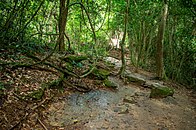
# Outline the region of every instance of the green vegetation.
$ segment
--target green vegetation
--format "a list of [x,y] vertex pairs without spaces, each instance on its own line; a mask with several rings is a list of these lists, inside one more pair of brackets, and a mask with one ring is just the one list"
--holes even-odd
[[[81,68],[84,66],[79,61],[85,60],[90,57],[92,63],[106,56],[111,48],[115,48],[116,45],[124,48],[121,53],[123,58],[125,50],[129,50],[126,56],[129,60],[130,64],[136,67],[136,69],[141,68],[157,73],[157,76],[161,78],[168,78],[191,87],[195,87],[196,59],[196,44],[195,39],[196,31],[195,27],[196,23],[195,18],[196,14],[195,7],[196,4],[194,0],[142,0],[138,1],[130,0],[101,0],[97,1],[91,0],[71,0],[33,0],[29,1],[23,0],[2,0],[0,3],[0,44],[1,57],[0,62],[4,67],[13,63],[5,63],[4,59],[13,56],[16,60],[25,59],[24,57],[29,54],[34,55],[38,55],[45,58],[35,59],[28,61],[28,59],[16,67],[30,67],[31,65],[44,64],[56,69],[62,73],[66,73],[77,76],[76,75],[48,62],[48,58],[57,52],[66,55],[73,54],[77,54],[76,56],[69,56],[62,60],[71,60],[73,65],[74,64]],[[122,45],[113,44],[111,39],[117,39],[122,42]],[[123,59],[123,67],[125,68],[125,60]],[[70,72],[72,67],[68,67]],[[86,56],[77,56],[83,54]]]
[[118,86],[113,82],[108,79],[105,79],[104,82],[104,84],[106,87],[116,89]]
[[110,74],[110,72],[106,70],[102,69],[99,69],[95,68],[92,73],[92,74],[98,78],[99,79],[106,79]]
[[[0,130],[29,129],[130,129],[195,129],[195,117],[191,115],[196,115],[194,110],[196,83],[196,3],[195,0],[0,0],[0,114]],[[158,101],[149,100],[149,96],[152,98],[165,98]],[[161,104],[167,101],[172,104]],[[173,99],[174,92],[174,88],[177,90]],[[180,87],[192,88],[188,90]],[[140,121],[145,121],[142,126]],[[150,119],[155,119],[152,123]]]

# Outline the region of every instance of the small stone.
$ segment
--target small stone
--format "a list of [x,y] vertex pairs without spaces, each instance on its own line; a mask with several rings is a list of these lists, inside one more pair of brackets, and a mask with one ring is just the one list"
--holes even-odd
[[173,97],[169,96],[165,98],[164,97],[163,102],[164,102],[168,104],[171,104],[178,105],[177,101],[173,98]]
[[124,105],[122,106],[116,107],[114,108],[114,112],[118,112],[118,114],[125,114],[129,113],[128,107]]
[[134,104],[136,103],[135,99],[132,97],[125,97],[123,100],[123,102],[127,103]]

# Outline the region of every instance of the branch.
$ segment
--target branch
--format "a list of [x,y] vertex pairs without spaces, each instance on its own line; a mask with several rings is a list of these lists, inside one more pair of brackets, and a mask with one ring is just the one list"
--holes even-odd
[[92,73],[95,68],[95,66],[93,66],[90,70],[83,74],[84,75],[82,75],[78,77],[83,78],[87,76]]
[[68,42],[68,50],[72,49],[71,48],[71,45],[69,37],[65,34],[67,33],[64,33],[65,36]]
[[44,129],[44,130],[48,130],[46,126],[44,125],[40,119],[38,119],[38,121]]
[[[78,78],[80,77],[76,74],[72,72],[71,72],[67,69],[62,69],[56,66],[51,64],[52,63],[46,62],[42,62],[44,64],[49,66],[65,74],[71,75],[75,77],[79,77]],[[42,60],[41,60],[37,57],[30,54],[27,55],[27,56],[32,59],[36,61],[37,61],[41,62]]]
[[44,0],[40,3],[40,4],[38,8],[35,12],[31,18],[25,25],[21,31],[17,34],[17,38],[20,34],[21,33],[22,33],[28,25],[33,19],[37,14],[44,2]]
[[84,9],[90,24],[91,29],[93,33],[95,44],[97,43],[97,40],[94,28],[91,21],[90,16],[88,12],[83,4],[79,2],[74,3],[70,4],[67,8],[68,8],[75,5],[79,5]]

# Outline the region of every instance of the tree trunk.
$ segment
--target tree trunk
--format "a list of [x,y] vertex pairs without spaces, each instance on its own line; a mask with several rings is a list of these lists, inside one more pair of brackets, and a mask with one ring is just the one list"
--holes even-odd
[[126,68],[125,53],[124,51],[125,41],[127,29],[128,15],[130,3],[129,0],[126,0],[127,7],[126,8],[125,15],[124,28],[124,32],[122,40],[120,44],[121,48],[121,57],[122,65],[120,70],[118,74],[122,76],[124,75],[124,72]]
[[60,0],[60,7],[59,22],[59,37],[57,43],[58,41],[59,51],[64,51],[65,49],[64,37],[65,29],[67,21],[68,12],[68,8],[70,0]]
[[164,0],[164,10],[163,12],[161,21],[159,26],[157,38],[157,42],[156,57],[156,64],[157,72],[156,70],[157,76],[157,77],[162,79],[163,77],[164,79],[164,68],[163,55],[163,51],[164,35],[166,22],[168,13],[168,9],[167,0]]
[[127,29],[128,41],[130,56],[130,64],[134,65],[133,55],[134,49],[132,37],[131,26],[131,13],[130,9],[131,9],[129,5],[128,10],[128,18],[126,19],[128,19],[127,23],[128,25]]

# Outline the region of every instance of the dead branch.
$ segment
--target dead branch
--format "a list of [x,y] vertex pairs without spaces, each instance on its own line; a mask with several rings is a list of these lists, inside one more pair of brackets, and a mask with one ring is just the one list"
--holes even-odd
[[38,119],[38,121],[44,129],[44,130],[48,130],[46,126],[44,125],[40,119]]

